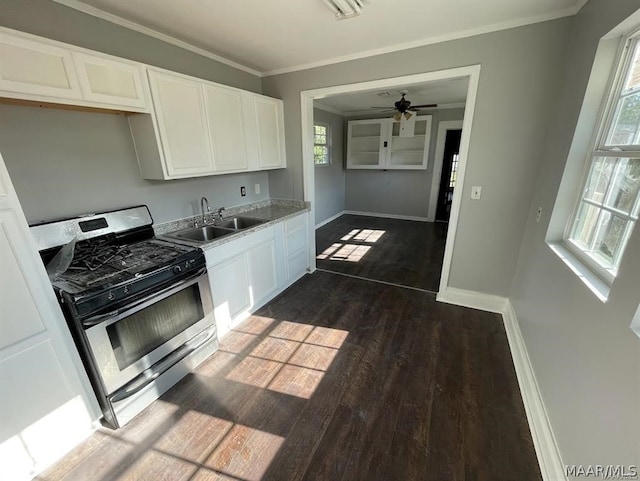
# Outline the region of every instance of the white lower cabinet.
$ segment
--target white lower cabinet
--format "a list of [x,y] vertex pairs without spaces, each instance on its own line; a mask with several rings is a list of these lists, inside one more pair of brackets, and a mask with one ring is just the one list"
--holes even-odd
[[303,212],[290,219],[205,250],[208,272],[214,305],[214,313],[219,337],[223,337],[232,328],[289,286],[305,274],[308,268],[308,245],[307,238],[308,212]]

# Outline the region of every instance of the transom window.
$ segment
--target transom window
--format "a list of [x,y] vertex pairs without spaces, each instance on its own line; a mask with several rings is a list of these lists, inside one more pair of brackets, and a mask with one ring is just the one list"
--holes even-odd
[[566,245],[592,267],[597,274],[610,284],[616,276],[624,251],[639,215],[640,201],[640,50],[637,36],[628,40],[623,53],[596,139],[588,160],[585,181],[575,212],[568,226],[566,240]]
[[330,128],[329,124],[322,122],[314,122],[314,161],[315,165],[330,165]]

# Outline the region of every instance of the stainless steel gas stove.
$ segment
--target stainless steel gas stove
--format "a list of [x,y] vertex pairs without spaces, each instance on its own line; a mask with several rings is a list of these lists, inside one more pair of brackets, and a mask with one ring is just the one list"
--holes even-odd
[[32,226],[31,231],[39,247],[41,255],[102,409],[106,425],[115,429],[122,426],[213,352],[217,347],[213,308],[203,252],[197,248],[170,243],[153,237],[152,218],[146,205],[122,210],[89,215]]

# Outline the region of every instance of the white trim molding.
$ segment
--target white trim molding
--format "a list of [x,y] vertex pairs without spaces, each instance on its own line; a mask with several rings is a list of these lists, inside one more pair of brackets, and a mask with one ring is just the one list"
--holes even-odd
[[457,120],[455,121],[443,121],[439,122],[435,154],[434,159],[432,180],[427,219],[432,222],[435,220],[441,175],[446,137],[447,131],[452,130],[461,130],[463,125],[463,120]]
[[[464,181],[476,100],[481,68],[480,64],[462,67],[391,78],[382,79],[302,91],[300,92],[301,108],[301,123],[302,159],[304,190],[304,200],[311,202],[311,218],[315,220],[315,174],[313,156],[313,101],[340,94],[381,89],[400,86],[404,87],[433,81],[464,77],[468,78],[467,96],[460,147],[460,156],[456,190],[454,192],[450,218],[449,222],[439,291],[444,291],[448,285],[459,214],[464,188]],[[309,235],[311,252],[309,261],[311,266],[315,269],[315,228],[311,222]]]
[[550,422],[543,401],[519,325],[516,314],[511,303],[508,299],[503,314],[503,320],[524,405],[538,459],[540,470],[544,481],[566,481],[567,477],[564,466]]
[[567,481],[564,465],[557,444],[543,401],[513,306],[508,298],[455,288],[448,288],[436,296],[438,301],[501,314],[525,410],[543,481]]
[[403,220],[417,221],[422,222],[428,222],[428,219],[426,217],[412,216],[392,214],[368,212],[360,211],[346,210],[342,213],[346,214],[362,216],[373,217],[394,219]]
[[508,298],[486,294],[468,290],[447,287],[446,289],[440,291],[437,296],[437,301],[449,304],[472,308],[485,311],[502,314],[505,310],[508,303]]
[[337,219],[342,216],[345,212],[346,211],[342,211],[330,217],[315,225],[315,229],[317,229]]

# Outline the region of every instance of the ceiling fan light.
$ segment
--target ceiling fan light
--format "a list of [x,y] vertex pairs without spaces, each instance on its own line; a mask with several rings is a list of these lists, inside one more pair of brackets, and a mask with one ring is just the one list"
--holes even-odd
[[413,113],[408,111],[407,110],[404,114],[405,119],[408,120],[413,116]]
[[402,117],[402,114],[400,112],[396,112],[393,117],[395,121],[401,121]]

